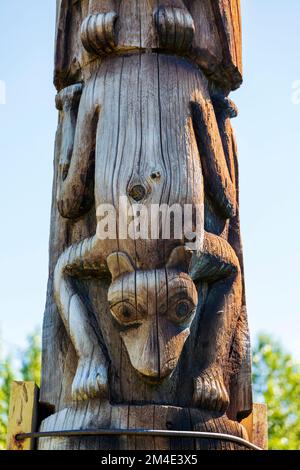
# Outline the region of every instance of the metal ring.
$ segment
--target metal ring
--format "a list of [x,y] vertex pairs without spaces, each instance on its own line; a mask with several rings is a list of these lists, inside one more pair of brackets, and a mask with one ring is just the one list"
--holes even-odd
[[223,440],[238,444],[253,450],[262,450],[261,448],[253,444],[242,438],[235,436],[226,434],[218,433],[201,432],[191,431],[152,430],[134,429],[125,430],[117,429],[113,430],[103,429],[97,430],[75,430],[55,431],[43,432],[25,433],[16,435],[15,438],[18,441],[22,441],[26,439],[53,438],[65,437],[94,436],[143,436],[179,438],[179,437],[186,438],[199,438],[206,439]]

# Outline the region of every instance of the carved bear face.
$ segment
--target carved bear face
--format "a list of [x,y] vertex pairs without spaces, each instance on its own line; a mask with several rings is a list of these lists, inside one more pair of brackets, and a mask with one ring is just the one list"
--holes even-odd
[[198,300],[197,290],[191,278],[180,268],[178,256],[180,251],[184,254],[184,248],[180,247],[174,250],[165,269],[161,269],[145,271],[136,270],[129,257],[124,253],[113,253],[107,260],[112,276],[112,283],[109,289],[108,296],[111,313],[120,329],[120,333],[129,356],[133,368],[145,379],[151,382],[160,382],[171,374],[176,367],[186,341],[190,333],[190,327],[195,316]]

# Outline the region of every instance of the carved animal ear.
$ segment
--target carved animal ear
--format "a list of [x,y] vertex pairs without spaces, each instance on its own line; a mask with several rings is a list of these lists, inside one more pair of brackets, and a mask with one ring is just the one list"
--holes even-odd
[[134,272],[135,271],[135,267],[132,261],[129,256],[125,253],[121,252],[117,252],[108,256],[107,260],[107,264],[110,272],[112,276],[113,281],[122,275],[126,273]]
[[169,259],[166,266],[168,269],[181,269],[185,272],[188,272],[192,254],[191,250],[187,249],[186,247],[181,245],[181,246],[176,247],[171,253],[169,257]]

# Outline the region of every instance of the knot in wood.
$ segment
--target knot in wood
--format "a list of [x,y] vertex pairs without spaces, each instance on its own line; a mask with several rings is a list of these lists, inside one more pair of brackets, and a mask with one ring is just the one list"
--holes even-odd
[[143,185],[139,184],[135,185],[129,190],[129,195],[133,200],[137,202],[141,202],[144,198],[145,199],[147,193],[146,189]]

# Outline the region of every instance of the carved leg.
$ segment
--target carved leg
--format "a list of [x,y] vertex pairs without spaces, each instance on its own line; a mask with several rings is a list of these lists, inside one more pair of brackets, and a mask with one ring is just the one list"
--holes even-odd
[[85,240],[68,248],[60,257],[57,263],[54,274],[54,295],[60,314],[78,357],[78,364],[76,373],[72,387],[72,395],[75,400],[84,400],[98,396],[102,397],[107,395],[107,360],[102,351],[99,340],[92,323],[86,306],[74,288],[72,282],[71,277],[81,272],[104,268],[104,262],[101,264],[101,254],[99,248],[99,240],[95,237]]
[[61,145],[59,155],[60,156],[59,163],[59,170],[60,178],[63,182],[67,176],[69,169],[73,151],[78,110],[80,100],[82,93],[82,84],[78,83],[65,88],[58,93],[56,97],[56,107],[61,113]]
[[90,0],[89,7],[89,14],[82,24],[81,33],[81,38],[83,45],[88,52],[96,54],[102,54],[106,52],[109,52],[114,49],[116,45],[115,28],[115,23],[118,17],[115,6],[115,1],[111,0]]
[[237,198],[235,182],[232,180],[227,163],[223,145],[215,115],[214,108],[210,102],[203,103],[197,102],[191,103],[194,128],[202,164],[205,182],[207,182],[206,189],[208,195],[211,199],[217,211],[225,220],[233,217],[236,212],[236,202]]
[[228,372],[226,368],[228,364],[232,339],[240,313],[242,298],[241,276],[239,262],[233,249],[225,240],[215,235],[206,233],[203,251],[193,257],[190,273],[193,280],[202,280],[210,283],[209,292],[204,313],[201,322],[201,329],[199,341],[201,358],[205,357],[206,362],[199,376],[194,379],[194,391],[193,404],[202,408],[225,413],[229,403],[228,392],[224,382],[224,373]]
[[96,129],[99,116],[99,112],[96,104],[91,108],[91,100],[92,86],[86,85],[83,91],[78,109],[78,104],[82,89],[81,85],[75,84],[62,90],[56,97],[56,103],[58,108],[61,112],[62,126],[62,144],[60,161],[58,172],[57,202],[59,211],[62,216],[66,218],[76,218],[82,215],[88,211],[94,202],[94,156],[96,137]]
[[193,41],[195,31],[194,22],[192,17],[182,0],[159,0],[159,6],[155,14],[155,19],[159,37],[159,46],[165,49],[180,51],[188,50],[190,47]]

